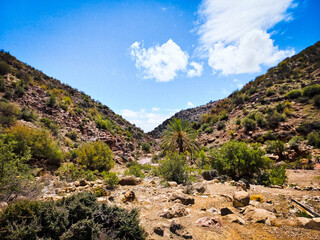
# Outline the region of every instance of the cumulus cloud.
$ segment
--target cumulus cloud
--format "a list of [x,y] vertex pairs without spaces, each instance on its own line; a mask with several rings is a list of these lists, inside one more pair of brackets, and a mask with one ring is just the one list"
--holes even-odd
[[203,71],[203,65],[202,63],[198,63],[193,61],[192,62],[191,61],[189,65],[192,67],[192,68],[188,70],[187,75],[189,77],[201,76]]
[[151,47],[147,49],[142,46],[144,45],[139,42],[136,42],[132,44],[130,48],[131,52],[131,55],[135,61],[135,64],[137,68],[142,70],[143,77],[147,79],[153,78],[160,82],[167,82],[173,80],[177,75],[178,71],[186,71],[189,55],[185,52],[170,38],[167,42],[160,46],[158,45]]
[[148,132],[152,130],[159,125],[165,120],[172,116],[175,112],[175,111],[171,110],[173,109],[160,111],[160,109],[158,108],[153,108],[151,112],[148,112],[144,109],[140,109],[139,111],[135,111],[128,109],[124,109],[121,111],[121,115],[126,119],[137,126],[141,128],[146,132]]
[[287,12],[288,8],[293,7],[292,0],[227,0],[205,0],[199,12],[203,22],[198,31],[202,48],[208,55],[208,63],[214,71],[220,71],[224,74],[230,74],[251,73],[260,71],[261,65],[271,66],[286,57],[294,54],[294,50],[280,50],[275,46],[270,34],[266,31],[282,20],[290,20],[291,16]]
[[187,103],[187,107],[190,107],[191,108],[196,106],[191,102],[190,101]]

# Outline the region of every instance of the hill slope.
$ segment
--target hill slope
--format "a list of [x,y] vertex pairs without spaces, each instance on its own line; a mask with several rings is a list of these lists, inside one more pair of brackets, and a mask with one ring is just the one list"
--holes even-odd
[[[318,107],[315,102],[315,95],[320,95],[320,42],[317,43],[296,55],[284,60],[276,67],[269,69],[267,73],[258,77],[254,80],[245,85],[242,89],[233,93],[228,97],[206,105],[192,109],[183,110],[166,121],[150,133],[153,137],[159,137],[169,120],[176,117],[193,122],[192,127],[198,131],[198,138],[201,143],[208,148],[220,146],[231,139],[264,142],[271,139],[277,139],[287,142],[293,137],[298,135],[306,139],[310,132],[320,130],[320,112]],[[201,118],[198,113],[202,114]]]
[[[118,160],[125,159],[133,156],[140,142],[147,141],[146,136],[141,129],[136,127],[115,113],[108,107],[93,99],[89,96],[53,78],[48,76],[28,65],[23,63],[5,51],[0,51],[0,93],[1,101],[15,104],[20,110],[17,115],[18,123],[38,128],[49,128],[63,147],[69,150],[83,142],[100,139],[107,143],[114,152]],[[3,127],[7,127],[8,123],[2,123]],[[0,114],[4,114],[3,110]]]

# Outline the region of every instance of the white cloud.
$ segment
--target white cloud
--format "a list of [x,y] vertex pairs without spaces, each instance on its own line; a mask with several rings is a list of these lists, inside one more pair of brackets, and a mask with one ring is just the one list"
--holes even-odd
[[202,48],[207,53],[209,66],[213,67],[213,71],[222,71],[223,74],[228,74],[251,73],[260,71],[261,64],[269,66],[275,64],[284,58],[294,54],[294,50],[280,50],[275,46],[273,41],[267,31],[269,29],[279,22],[285,20],[289,21],[292,17],[287,13],[288,7],[294,7],[291,0],[227,0],[205,0],[199,12],[202,19],[204,20],[198,31]]
[[238,86],[236,87],[240,90],[244,85],[240,80],[236,79],[233,80],[233,82]]
[[172,116],[175,112],[171,109],[168,111],[164,110],[160,112],[160,108],[159,110],[155,112],[153,107],[152,112],[148,112],[144,109],[140,109],[139,111],[135,111],[128,109],[124,109],[121,111],[121,115],[126,119],[137,126],[141,128],[146,132],[148,132],[152,130],[159,125],[165,120]]
[[180,47],[170,39],[167,42],[160,46],[158,45],[151,47],[147,49],[142,46],[140,42],[136,42],[132,44],[130,48],[131,52],[131,56],[134,58],[136,67],[142,70],[143,77],[147,79],[153,78],[160,82],[167,82],[173,80],[177,75],[178,71],[186,71],[189,56],[186,52],[182,51]]
[[157,112],[160,111],[160,108],[154,107],[152,109],[153,112]]
[[187,76],[190,77],[201,76],[203,71],[203,65],[202,63],[198,63],[193,61],[189,64],[192,68],[193,69],[189,69],[187,73]]
[[190,101],[187,103],[187,107],[191,107],[191,108],[196,106],[191,102]]

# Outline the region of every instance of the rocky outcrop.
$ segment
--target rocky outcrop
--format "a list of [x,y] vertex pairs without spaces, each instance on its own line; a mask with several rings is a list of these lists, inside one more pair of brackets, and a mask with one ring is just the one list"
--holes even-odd
[[183,120],[181,121],[189,121],[190,123],[199,121],[202,115],[208,112],[215,106],[216,102],[210,102],[206,104],[198,107],[186,109],[187,110],[182,110],[166,120],[161,124],[149,133],[153,138],[160,138],[162,131],[167,128],[165,127],[170,123],[168,122],[172,120],[175,118],[179,118]]

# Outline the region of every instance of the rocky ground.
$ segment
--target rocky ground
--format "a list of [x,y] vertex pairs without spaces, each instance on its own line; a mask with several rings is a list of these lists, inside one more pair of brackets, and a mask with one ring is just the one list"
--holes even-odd
[[[120,178],[120,186],[112,190],[107,190],[103,196],[98,197],[98,201],[116,205],[128,209],[138,208],[140,212],[140,222],[148,235],[147,239],[320,239],[320,218],[313,218],[298,217],[297,212],[301,209],[291,199],[295,200],[307,207],[313,212],[320,213],[320,170],[288,170],[289,181],[287,186],[282,188],[276,185],[272,188],[256,185],[251,185],[249,190],[244,183],[231,181],[221,182],[216,179],[209,181],[200,179],[191,186],[185,186],[179,185],[174,182],[169,182],[168,186],[164,186],[158,177],[147,177],[143,180],[130,176]],[[77,192],[86,190],[95,191],[106,187],[102,180],[91,182],[84,181],[68,183],[61,181],[56,176],[44,175],[37,179],[46,183],[40,199],[58,199]],[[123,169],[118,167],[115,171],[122,173]]]

